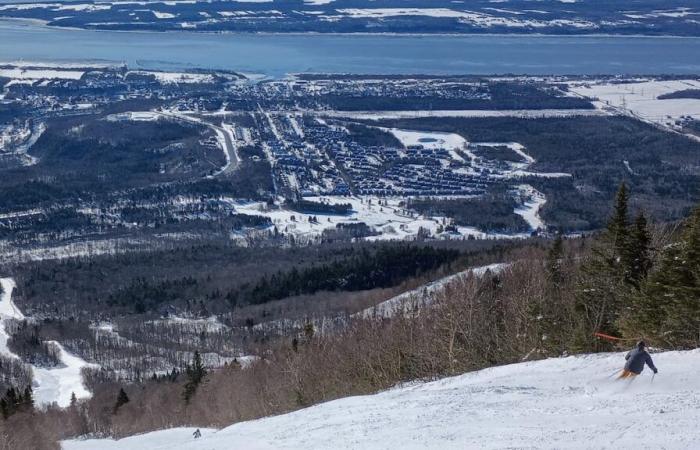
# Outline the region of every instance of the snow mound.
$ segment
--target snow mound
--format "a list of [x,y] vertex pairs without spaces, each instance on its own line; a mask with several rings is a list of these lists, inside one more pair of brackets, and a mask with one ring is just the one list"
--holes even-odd
[[680,352],[652,354],[660,371],[654,380],[648,370],[631,382],[614,380],[614,375],[624,361],[624,352],[559,358],[495,367],[433,382],[412,384],[373,395],[345,398],[284,415],[236,424],[219,431],[202,430],[202,439],[193,439],[191,429],[171,429],[116,441],[104,440],[67,441],[63,443],[64,450],[221,449],[411,449],[596,448],[647,448],[690,449],[700,442],[700,378],[700,350]]

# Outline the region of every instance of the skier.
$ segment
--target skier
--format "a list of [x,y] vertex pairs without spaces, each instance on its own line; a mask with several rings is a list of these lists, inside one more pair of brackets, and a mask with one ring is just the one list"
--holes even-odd
[[659,371],[655,366],[650,355],[646,350],[646,346],[644,341],[639,341],[634,349],[633,349],[625,356],[626,363],[622,372],[619,377],[619,379],[623,379],[637,376],[643,371],[645,362],[655,375]]

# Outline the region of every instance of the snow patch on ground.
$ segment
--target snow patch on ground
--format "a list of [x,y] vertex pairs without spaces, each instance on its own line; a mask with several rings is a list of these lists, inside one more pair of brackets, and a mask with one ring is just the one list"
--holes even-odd
[[164,12],[152,11],[154,15],[157,19],[170,19],[175,18],[178,16],[175,14]]
[[135,111],[133,112],[127,112],[121,113],[111,114],[105,117],[105,120],[110,121],[156,121],[163,116],[158,113],[150,111]]
[[194,439],[190,428],[178,428],[150,433],[121,440],[75,440],[62,442],[64,450],[155,450],[184,449],[221,450],[234,448],[257,449],[377,449],[398,448],[406,450],[431,448],[440,449],[566,448],[571,449],[609,448],[648,448],[681,449],[695,448],[700,439],[700,377],[700,350],[652,354],[660,373],[653,380],[648,370],[632,381],[619,381],[612,378],[623,366],[625,353],[609,353],[558,358],[494,367],[432,382],[411,384],[371,395],[344,398],[286,414],[232,425],[219,431],[202,430],[202,438]]
[[474,17],[474,14],[472,13],[444,8],[350,8],[346,9],[337,9],[338,12],[354,18],[378,18],[402,16],[423,16],[443,18],[458,18],[469,19]]

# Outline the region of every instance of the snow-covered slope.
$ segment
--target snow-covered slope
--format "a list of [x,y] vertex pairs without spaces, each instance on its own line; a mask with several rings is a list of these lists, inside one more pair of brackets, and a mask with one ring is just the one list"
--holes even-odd
[[202,430],[203,438],[193,440],[192,429],[173,429],[115,441],[110,440],[70,441],[62,443],[65,450],[247,449],[476,449],[539,448],[692,449],[700,442],[700,360],[700,350],[681,352],[669,352],[653,355],[660,372],[653,380],[648,370],[632,382],[615,380],[613,376],[624,360],[624,353],[588,355],[501,366],[434,382],[416,384],[368,396],[345,398],[288,414],[234,425],[219,431]]
[[403,293],[386,300],[374,306],[367,308],[352,315],[352,317],[359,318],[389,318],[401,313],[406,314],[431,303],[435,294],[444,290],[446,286],[461,279],[465,279],[471,274],[477,277],[481,277],[488,272],[495,273],[499,273],[509,265],[508,263],[496,263],[468,269],[423,285],[415,289]]
[[15,283],[13,279],[9,278],[0,278],[0,284],[2,293],[0,296],[0,354],[3,354],[7,356],[14,357],[7,346],[7,342],[9,337],[3,325],[3,321],[12,319],[21,320],[25,317],[12,301],[12,293],[15,288]]
[[[58,406],[65,407],[69,405],[73,392],[78,399],[87,398],[92,395],[83,383],[81,371],[83,367],[95,366],[88,363],[65,350],[61,344],[55,341],[50,342],[58,348],[58,355],[61,363],[58,367],[45,368],[31,365],[34,379],[34,400],[39,405],[44,405],[56,403]],[[16,286],[15,281],[10,278],[0,278],[0,284],[3,288],[3,292],[0,298],[0,354],[13,358],[20,358],[8,349],[7,343],[9,336],[5,328],[4,321],[11,319],[22,320],[26,318],[12,300],[12,294]]]

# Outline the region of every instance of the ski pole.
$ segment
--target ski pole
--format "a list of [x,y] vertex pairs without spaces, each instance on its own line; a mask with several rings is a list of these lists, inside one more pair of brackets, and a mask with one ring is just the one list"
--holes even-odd
[[616,369],[616,370],[606,377],[607,378],[611,378],[617,374],[620,373],[620,369]]

